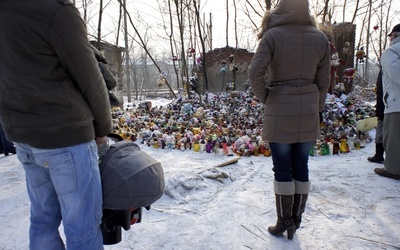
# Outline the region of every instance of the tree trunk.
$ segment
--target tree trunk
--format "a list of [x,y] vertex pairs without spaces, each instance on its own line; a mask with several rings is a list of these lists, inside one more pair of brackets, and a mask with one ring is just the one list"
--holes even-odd
[[122,16],[122,6],[120,2],[119,7],[119,15],[117,29],[116,40],[116,44],[118,47],[119,43],[119,36],[121,28]]
[[184,34],[183,19],[183,3],[181,2],[179,6],[178,0],[174,0],[175,4],[177,13],[178,21],[180,32],[181,54],[180,52],[181,62],[181,69],[182,81],[185,87],[188,97],[189,98],[190,98],[190,94],[188,80],[188,73],[186,59],[185,52],[184,37],[183,32]]
[[[127,11],[125,8],[124,15],[124,27],[125,33],[124,31],[125,49],[125,68],[126,82],[127,92],[128,102],[131,102],[131,96],[130,75],[130,64],[129,49],[128,36],[127,17]],[[126,0],[124,0],[124,6],[126,6]]]
[[[143,39],[138,31],[136,27],[133,23],[131,16],[127,12],[126,6],[125,4],[121,5],[123,6],[125,13],[126,13],[133,28],[140,41],[140,43],[138,42],[139,45],[144,49],[146,53],[154,64],[158,70],[160,74],[162,72],[159,66],[150,53]],[[176,95],[172,89],[169,84],[167,84],[174,97],[175,99],[176,97]],[[117,0],[121,3],[122,0]]]
[[101,26],[102,22],[103,6],[103,0],[100,0],[99,16],[98,25],[98,31],[97,42],[97,46],[95,46],[99,49],[100,48],[101,36]]
[[200,22],[200,15],[199,10],[200,4],[199,2],[199,6],[197,6],[196,1],[197,0],[193,0],[194,3],[195,13],[197,20],[197,24],[200,40],[202,48],[202,68],[204,77],[203,78],[204,84],[201,86],[205,86],[206,90],[204,91],[202,87],[201,90],[202,91],[198,91],[202,94],[206,91],[208,90],[207,69],[206,71],[206,50],[204,41],[203,36],[201,31]]
[[[176,55],[174,52],[174,47],[173,30],[173,26],[172,13],[171,4],[171,0],[168,0],[169,19],[170,21],[170,32],[171,33],[167,34],[169,38],[170,44],[171,53],[171,57],[175,56]],[[177,82],[177,87],[179,90],[180,86],[179,74],[178,72],[176,62],[177,61],[173,60],[174,71],[176,76]]]
[[235,47],[237,50],[238,46],[238,37],[237,22],[237,11],[236,2],[235,0],[233,1],[234,7],[234,21],[235,37]]
[[229,45],[229,31],[228,33],[229,29],[229,0],[226,0],[226,47],[230,46]]

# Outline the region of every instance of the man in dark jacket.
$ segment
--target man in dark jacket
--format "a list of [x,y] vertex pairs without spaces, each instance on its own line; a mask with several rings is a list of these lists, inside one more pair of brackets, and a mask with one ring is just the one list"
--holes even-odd
[[87,31],[78,11],[74,6],[72,0],[1,0],[0,5],[0,92],[0,117],[2,126],[9,140],[15,142],[18,156],[26,172],[27,188],[31,204],[30,229],[30,249],[65,249],[64,244],[59,234],[58,229],[62,220],[68,249],[103,249],[103,242],[100,227],[102,212],[102,193],[96,146],[106,142],[112,127],[110,109],[106,87],[88,40]]

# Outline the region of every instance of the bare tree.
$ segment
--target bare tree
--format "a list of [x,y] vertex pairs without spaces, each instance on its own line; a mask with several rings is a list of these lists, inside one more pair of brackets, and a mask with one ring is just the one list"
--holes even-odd
[[[379,54],[377,54],[378,58],[379,58],[387,44],[388,40],[386,39],[386,35],[390,30],[392,25],[391,18],[395,17],[400,14],[398,9],[392,16],[389,15],[390,11],[392,8],[392,0],[384,4],[383,0],[380,6],[381,8],[381,15],[382,21],[381,25],[380,40]],[[384,37],[383,42],[381,39]]]
[[93,2],[92,0],[82,0],[76,1],[74,0],[73,2],[74,6],[78,8],[80,10],[82,17],[83,20],[85,24],[87,24],[89,19],[89,14],[88,14],[90,6],[94,3]]
[[[130,61],[129,50],[128,32],[127,19],[127,11],[125,8],[124,15],[124,28],[125,52],[125,69],[126,75],[125,73],[126,78],[127,94],[128,98],[128,102],[131,102],[131,98],[132,94],[131,92],[130,75],[130,69],[131,65]],[[126,6],[126,0],[124,0],[124,1],[123,5]]]
[[367,72],[368,67],[369,63],[369,53],[370,35],[370,29],[372,9],[372,0],[369,0],[369,5],[367,30],[368,37],[367,38],[366,47],[366,51],[367,59],[365,62],[365,69],[363,73],[364,73],[364,78],[367,83],[369,79]]
[[97,44],[97,48],[99,48],[101,39],[101,25],[102,21],[103,7],[103,0],[100,0],[99,15],[98,23]]
[[271,0],[265,0],[265,1],[264,5],[260,0],[257,1],[255,6],[250,0],[245,0],[244,10],[243,10],[245,15],[247,16],[255,32],[254,31],[255,34],[259,32],[260,24],[260,22],[254,20],[254,16],[260,20],[263,18],[265,12],[271,9],[272,4]]
[[184,36],[184,5],[183,1],[179,2],[178,0],[174,0],[178,21],[179,26],[179,30],[181,46],[181,59],[180,57],[181,63],[181,71],[182,81],[183,83],[186,87],[186,92],[190,98],[190,94],[188,80],[188,71],[185,53],[186,51],[184,41],[185,41]]
[[[174,49],[174,40],[173,33],[174,35],[173,28],[173,16],[171,6],[171,2],[172,1],[168,0],[168,10],[169,16],[170,30],[169,35],[167,31],[166,31],[168,36],[169,38],[171,52],[171,56],[172,58],[175,54]],[[174,71],[176,76],[177,82],[177,88],[179,88],[179,84],[180,80],[179,73],[177,69],[176,60],[171,60],[173,61]],[[166,30],[166,28],[164,29]]]
[[[130,15],[127,11],[126,6],[125,4],[122,4],[122,6],[130,22],[130,23],[139,39],[140,40],[136,42],[145,50],[146,53],[154,64],[157,69],[160,74],[162,71],[154,58],[151,54],[148,48],[141,35],[134,24]],[[176,98],[176,94],[175,93],[172,89],[168,83],[167,84],[173,96]],[[121,4],[121,0],[117,0],[120,2]],[[174,0],[176,1],[178,0]]]
[[119,10],[118,21],[116,35],[116,45],[120,44],[119,43],[119,38],[121,26],[122,18],[122,12],[123,8],[120,2],[119,4]]
[[101,31],[102,23],[103,13],[104,9],[110,2],[110,1],[104,6],[103,0],[100,0],[99,8],[99,12],[98,14],[99,18],[98,19],[98,24],[97,29],[98,27],[97,38],[97,46],[98,50],[100,47],[100,43],[102,38],[102,33],[101,35],[102,29]]
[[[212,13],[209,13],[209,25],[207,27],[207,33],[209,38],[208,38],[210,50],[214,49],[213,48],[213,32],[212,30],[213,26],[212,17]],[[205,20],[205,17],[204,18]]]
[[[160,8],[160,12],[164,11],[162,25],[164,25],[165,34],[158,35],[155,27],[150,28],[148,35],[152,36],[156,35],[158,38],[150,40],[148,45],[143,38],[144,29],[137,29],[127,11],[127,18],[133,28],[132,33],[136,34],[135,38],[131,38],[145,50],[149,59],[153,61],[155,67],[162,71],[154,58],[151,50],[155,40],[164,39],[169,41],[169,48],[165,49],[173,56],[178,56],[179,61],[174,61],[177,79],[177,84],[179,88],[179,80],[188,80],[191,67],[191,61],[188,57],[188,48],[196,48],[202,58],[204,67],[207,59],[203,56],[208,49],[213,50],[212,37],[213,26],[212,13],[208,13],[207,24],[205,13],[200,13],[203,7],[199,0],[158,0],[157,2],[164,2],[164,9]],[[310,9],[314,11],[317,22],[323,22],[328,25],[333,23],[332,17],[338,18],[337,13],[342,20],[334,20],[339,23],[344,22],[346,18],[357,24],[356,32],[357,36],[356,48],[364,47],[368,51],[369,58],[378,57],[387,46],[387,40],[386,35],[393,26],[392,22],[397,21],[396,16],[400,12],[393,5],[399,0],[370,0],[366,1],[354,0],[315,0],[310,2]],[[246,46],[250,48],[250,44],[257,43],[255,36],[240,35],[244,29],[257,33],[262,18],[265,12],[276,6],[279,0],[238,0],[232,1],[227,0],[222,2],[226,7],[226,26],[221,28],[226,30],[226,45],[229,46],[229,29],[234,28],[235,44],[236,48]],[[103,0],[99,1],[87,0],[76,0],[76,5],[79,6],[93,37],[99,42],[107,36],[106,32],[116,32],[116,44],[120,41],[121,19],[122,15],[115,19],[115,29],[111,31],[101,26],[107,16],[104,10],[106,1],[120,3],[120,13],[126,9],[121,0]],[[94,8],[99,22],[90,22],[91,12]],[[248,22],[238,22],[241,14],[248,16]],[[233,20],[229,22],[230,14],[234,14]],[[149,20],[145,19],[141,26]],[[246,39],[241,40],[241,36]]]
[[226,47],[230,46],[229,45],[229,0],[226,0]]
[[329,0],[325,0],[325,2],[323,10],[322,19],[322,23],[326,23],[326,20],[329,8]]
[[195,56],[192,51],[195,51],[197,42],[196,35],[196,18],[194,14],[191,14],[195,12],[191,9],[190,5],[187,6],[187,12],[188,18],[187,18],[189,30],[189,47],[187,51],[186,52],[187,57],[187,61],[190,67],[190,58],[192,60],[189,76],[192,76],[195,65]]
[[234,7],[234,22],[235,38],[235,48],[238,48],[238,37],[237,22],[237,9],[236,2],[235,0],[233,1]]
[[208,88],[207,71],[205,65],[206,67],[206,56],[205,58],[206,51],[203,35],[201,29],[202,31],[200,24],[201,24],[200,19],[200,15],[199,11],[200,5],[200,1],[197,5],[196,0],[193,0],[194,4],[195,12],[195,14],[197,21],[198,26],[197,24],[199,34],[200,42],[202,49],[201,55],[202,59],[202,68],[204,77],[203,77],[205,82],[204,83],[207,92]]
[[[357,16],[357,13],[359,9],[360,0],[356,0],[356,4],[354,14],[353,12],[353,17],[351,21],[351,23],[354,23]],[[345,9],[342,10],[345,11]],[[345,20],[344,18],[343,20]]]

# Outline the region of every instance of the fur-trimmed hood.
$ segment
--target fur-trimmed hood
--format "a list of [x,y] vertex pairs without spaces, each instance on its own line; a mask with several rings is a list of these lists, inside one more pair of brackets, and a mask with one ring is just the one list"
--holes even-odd
[[261,28],[261,32],[257,36],[260,40],[266,30],[277,26],[289,24],[302,24],[311,26],[316,27],[315,19],[310,15],[309,10],[309,4],[308,0],[280,0],[277,6],[274,10],[270,11],[266,11],[263,18]]

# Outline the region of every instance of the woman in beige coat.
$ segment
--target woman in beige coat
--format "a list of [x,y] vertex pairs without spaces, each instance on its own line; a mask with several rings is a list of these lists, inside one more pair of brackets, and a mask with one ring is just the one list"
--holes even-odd
[[249,78],[252,89],[258,99],[265,104],[265,110],[263,124],[263,139],[269,142],[272,154],[274,177],[274,188],[278,220],[276,225],[268,228],[269,232],[277,237],[287,231],[289,239],[292,239],[294,231],[299,228],[310,188],[308,169],[308,158],[311,147],[320,134],[319,127],[319,117],[324,107],[327,91],[329,86],[330,52],[328,39],[324,33],[317,29],[314,21],[309,12],[309,5],[308,0],[281,0],[274,11],[265,14],[262,25],[262,31],[259,36],[260,43],[249,67]]

